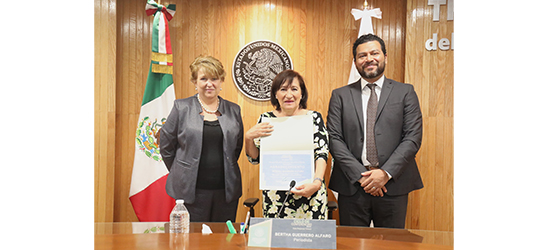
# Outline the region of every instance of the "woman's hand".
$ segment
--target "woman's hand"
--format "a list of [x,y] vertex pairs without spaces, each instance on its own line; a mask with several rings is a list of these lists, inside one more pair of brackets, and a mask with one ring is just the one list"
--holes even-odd
[[259,123],[254,126],[247,131],[245,135],[245,148],[246,154],[250,156],[251,158],[256,159],[259,157],[259,149],[255,146],[254,141],[254,139],[265,136],[269,136],[273,130],[271,125],[267,122],[262,122],[264,123]]
[[319,181],[319,180],[315,180],[311,183],[309,183],[298,186],[291,190],[292,193],[296,195],[305,196],[303,197],[309,198],[316,192],[321,188],[322,182]]
[[270,136],[272,131],[273,131],[273,126],[269,124],[271,123],[266,122],[262,122],[257,124],[248,130],[245,135],[246,140],[253,140],[257,138],[266,136]]

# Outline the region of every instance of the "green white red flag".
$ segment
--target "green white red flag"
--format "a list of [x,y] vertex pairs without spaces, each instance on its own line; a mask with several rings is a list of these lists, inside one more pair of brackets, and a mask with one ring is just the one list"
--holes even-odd
[[129,197],[139,221],[169,221],[169,215],[175,204],[175,200],[167,195],[165,188],[167,177],[169,173],[161,157],[157,139],[159,130],[163,125],[172,108],[175,97],[173,82],[173,61],[168,23],[175,13],[175,5],[162,6],[152,0],[148,0],[146,7],[146,13],[154,16],[152,34],[152,49],[150,69],[147,79],[136,131],[134,164],[132,173]]

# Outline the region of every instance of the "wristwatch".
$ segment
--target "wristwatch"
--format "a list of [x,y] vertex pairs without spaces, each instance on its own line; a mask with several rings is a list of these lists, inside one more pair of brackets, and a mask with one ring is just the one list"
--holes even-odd
[[324,180],[318,177],[317,177],[312,181],[315,182],[313,181],[318,180],[322,183],[323,181]]

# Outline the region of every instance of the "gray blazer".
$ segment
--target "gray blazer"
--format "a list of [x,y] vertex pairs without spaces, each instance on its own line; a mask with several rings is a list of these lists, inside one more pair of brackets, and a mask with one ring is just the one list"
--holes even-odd
[[[386,78],[381,91],[375,127],[375,138],[378,154],[380,167],[393,176],[386,185],[388,195],[402,195],[423,187],[422,182],[415,159],[416,154],[421,146],[422,134],[422,116],[417,96],[412,85],[399,82]],[[329,188],[347,196],[353,195],[361,187],[357,181],[361,178],[361,173],[366,171],[361,159],[364,139],[364,124],[360,81],[336,89],[332,91],[327,118],[327,129],[330,136],[329,148],[334,160],[333,170],[330,179]]]
[[[166,188],[167,194],[176,199],[184,199],[186,204],[194,203],[198,169],[202,148],[203,122],[202,109],[195,95],[184,99],[175,100],[174,105],[167,119],[160,132],[160,152],[164,162],[170,172],[167,178]],[[238,161],[243,145],[244,130],[239,105],[223,99],[219,97],[220,102],[218,110],[222,115],[217,117],[224,136],[223,147],[223,157],[225,172],[225,190],[226,202],[230,202],[242,196],[241,174]]]

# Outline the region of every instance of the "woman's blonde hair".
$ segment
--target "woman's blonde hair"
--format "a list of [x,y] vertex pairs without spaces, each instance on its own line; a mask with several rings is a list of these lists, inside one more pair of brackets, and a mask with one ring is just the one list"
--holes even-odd
[[214,78],[215,77],[219,78],[223,82],[225,79],[226,74],[222,64],[219,60],[211,56],[199,56],[192,62],[190,66],[191,74],[191,80],[194,84],[198,77],[198,73],[201,68],[206,76]]

